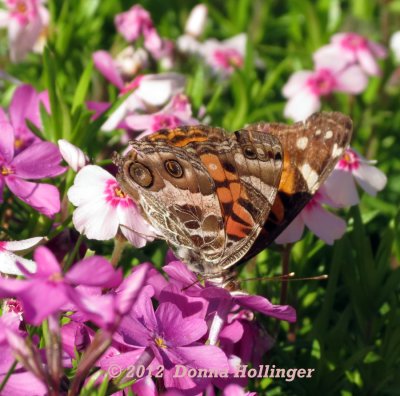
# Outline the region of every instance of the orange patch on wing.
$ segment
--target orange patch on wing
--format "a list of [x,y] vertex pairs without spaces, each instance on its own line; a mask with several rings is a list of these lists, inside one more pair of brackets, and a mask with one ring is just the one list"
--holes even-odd
[[238,238],[243,238],[247,237],[248,233],[249,227],[237,222],[231,218],[229,218],[227,222],[226,229],[226,234],[234,236]]
[[204,154],[200,156],[201,161],[202,161],[210,175],[215,181],[220,182],[224,182],[227,178],[226,174],[219,159],[217,155],[208,153],[209,154]]
[[284,218],[285,211],[284,206],[281,199],[280,199],[279,195],[277,195],[275,200],[271,209],[272,214],[273,213],[277,220],[277,223],[281,223]]
[[227,204],[233,201],[231,190],[226,187],[218,187],[216,191],[218,198],[221,203]]
[[292,194],[295,190],[296,186],[296,175],[297,169],[291,164],[290,160],[290,156],[286,153],[285,152],[284,157],[283,169],[278,190],[284,192],[288,194]]
[[191,137],[190,136],[183,138],[183,139],[173,143],[175,147],[176,146],[179,147],[183,147],[190,143],[195,142],[202,142],[207,141],[208,138],[206,136],[198,137],[200,136],[195,137]]

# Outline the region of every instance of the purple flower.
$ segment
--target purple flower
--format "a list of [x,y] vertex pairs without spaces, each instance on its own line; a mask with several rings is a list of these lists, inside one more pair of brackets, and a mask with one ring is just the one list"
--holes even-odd
[[59,311],[77,292],[72,287],[76,285],[81,285],[93,287],[113,287],[118,285],[122,279],[121,271],[115,271],[109,262],[101,257],[95,256],[85,259],[77,263],[65,274],[62,273],[60,266],[51,251],[44,247],[38,247],[34,254],[34,259],[37,265],[36,273],[32,274],[21,268],[27,278],[25,280],[9,279],[0,278],[0,298],[9,297],[16,297],[22,302],[25,320],[31,324],[38,325],[48,316]]
[[350,33],[338,33],[331,37],[331,44],[324,46],[314,53],[314,61],[317,66],[321,64],[325,65],[327,58],[331,59],[334,58],[343,60],[349,65],[358,65],[367,75],[380,75],[380,69],[376,59],[384,58],[387,56],[387,52],[384,47],[358,34],[349,32]]
[[[15,361],[14,351],[9,342],[9,338],[12,337],[22,341],[22,337],[27,335],[19,329],[20,321],[18,316],[12,313],[4,313],[0,319],[0,384],[2,382]],[[46,386],[33,373],[26,371],[19,363],[15,368],[12,374],[8,379],[4,387],[1,391],[1,396],[25,396],[27,393],[27,389],[29,389],[30,394],[34,394],[39,396],[48,394]]]
[[14,142],[14,150],[16,154],[23,150],[33,143],[40,142],[41,140],[31,132],[26,123],[27,119],[33,123],[37,128],[41,129],[42,125],[40,117],[40,104],[43,104],[48,112],[50,112],[48,95],[47,92],[37,93],[33,87],[29,85],[21,85],[16,88],[14,93],[8,110],[9,118],[0,107],[0,123],[9,122],[13,126],[15,135]]
[[359,94],[366,88],[368,81],[367,77],[361,68],[357,65],[347,66],[347,61],[339,56],[327,56],[316,65],[315,71],[298,71],[293,74],[283,88],[283,96],[288,99],[284,111],[284,115],[297,121],[306,119],[309,116],[320,109],[321,105],[320,98],[335,92],[343,92],[351,94]]
[[41,142],[33,144],[19,154],[15,155],[14,146],[14,128],[7,122],[0,122],[0,129],[1,138],[0,143],[0,202],[2,202],[2,192],[5,185],[20,199],[40,212],[50,217],[60,211],[60,197],[57,188],[52,185],[27,181],[26,179],[38,179],[57,176],[64,172],[66,169],[60,166],[61,156],[57,146],[49,142]]
[[131,347],[131,351],[102,360],[101,367],[105,369],[116,363],[122,368],[127,367],[139,358],[137,351],[142,349],[142,356],[147,355],[147,367],[154,358],[156,363],[165,366],[164,381],[166,388],[176,388],[184,390],[199,391],[208,385],[208,381],[202,381],[196,378],[190,378],[186,376],[179,378],[174,376],[177,365],[198,369],[203,368],[225,371],[229,370],[227,358],[221,349],[215,346],[207,345],[199,341],[208,331],[207,325],[203,318],[195,317],[184,317],[181,311],[175,304],[168,302],[162,302],[155,312],[151,301],[152,287],[146,285],[129,315],[124,317],[120,327],[117,331],[120,341]]

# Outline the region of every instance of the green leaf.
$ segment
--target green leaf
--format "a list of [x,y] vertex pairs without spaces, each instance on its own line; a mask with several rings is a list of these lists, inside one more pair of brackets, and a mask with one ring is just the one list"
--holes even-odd
[[82,105],[84,102],[87,94],[91,79],[93,70],[93,62],[91,59],[87,65],[80,79],[74,95],[72,107],[72,112],[74,113],[79,105]]

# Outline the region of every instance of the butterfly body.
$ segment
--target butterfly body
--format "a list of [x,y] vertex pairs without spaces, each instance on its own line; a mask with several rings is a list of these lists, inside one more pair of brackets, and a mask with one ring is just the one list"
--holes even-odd
[[351,119],[339,113],[320,113],[309,118],[306,122],[289,125],[274,123],[261,123],[252,125],[230,134],[223,129],[206,126],[193,126],[162,130],[141,140],[131,142],[131,151],[119,161],[118,179],[123,190],[136,201],[146,218],[174,250],[177,257],[183,261],[195,272],[219,284],[225,284],[230,275],[233,266],[252,257],[272,242],[305,206],[333,168],[349,141],[351,133]]

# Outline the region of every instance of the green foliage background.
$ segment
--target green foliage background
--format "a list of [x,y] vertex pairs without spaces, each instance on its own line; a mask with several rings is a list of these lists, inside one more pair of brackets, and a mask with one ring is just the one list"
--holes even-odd
[[[362,194],[361,204],[341,213],[348,221],[347,234],[331,248],[309,233],[293,246],[290,257],[290,270],[296,272],[296,276],[314,276],[327,273],[330,279],[324,281],[302,281],[289,283],[287,301],[298,310],[298,322],[293,326],[266,318],[258,318],[277,342],[265,358],[265,362],[284,368],[316,368],[313,378],[288,382],[278,379],[254,380],[249,389],[270,395],[400,395],[400,232],[399,228],[400,166],[400,81],[388,81],[398,66],[390,56],[382,65],[382,78],[372,78],[365,93],[355,99],[339,94],[324,100],[323,108],[348,113],[354,120],[354,135],[352,146],[368,158],[378,160],[378,167],[388,175],[388,186],[375,198]],[[196,112],[204,104],[213,124],[233,130],[251,122],[282,120],[285,101],[281,94],[282,87],[293,71],[312,68],[312,53],[327,42],[336,31],[354,31],[386,45],[392,32],[400,30],[400,1],[356,0],[350,1],[328,0],[308,1],[214,0],[206,2],[210,16],[204,36],[223,39],[244,31],[250,36],[245,66],[224,83],[210,77],[207,67],[197,60],[186,63],[181,70],[188,76],[188,92]],[[113,20],[115,14],[128,9],[134,1],[66,0],[49,0],[48,5],[52,15],[51,40],[44,56],[30,55],[26,62],[16,65],[6,64],[6,48],[0,48],[0,68],[41,90],[50,89],[52,117],[45,116],[44,138],[54,141],[63,137],[81,147],[98,163],[107,163],[119,137],[106,135],[98,131],[104,117],[93,124],[84,105],[85,100],[117,100],[118,91],[109,86],[93,67],[90,57],[95,50],[104,49],[116,52],[124,46],[122,38],[116,35]],[[174,39],[182,34],[187,15],[196,2],[184,0],[156,1],[138,1],[149,11],[161,36]],[[282,253],[277,247],[262,253],[242,270],[243,278],[280,274]],[[36,235],[50,229],[51,224],[41,216],[33,214],[22,206],[18,222],[12,223],[8,232],[19,239]],[[150,259],[160,267],[166,250],[164,243],[154,243],[142,250],[128,249],[124,255],[124,266]],[[281,286],[278,282],[261,281],[245,283],[250,292],[268,296],[274,303],[279,303]],[[91,242],[90,248],[106,255],[111,253],[112,245]],[[12,93],[11,86],[7,86],[0,98],[0,104],[7,105]],[[256,69],[253,62],[258,58],[264,62],[266,68]],[[71,173],[62,189],[66,190],[74,178]]]

